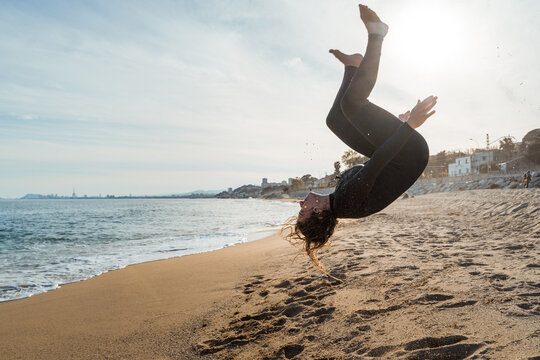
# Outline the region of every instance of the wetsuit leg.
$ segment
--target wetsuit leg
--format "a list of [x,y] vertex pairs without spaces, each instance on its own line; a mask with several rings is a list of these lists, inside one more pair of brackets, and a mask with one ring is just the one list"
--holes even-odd
[[376,147],[366,139],[362,133],[345,117],[341,107],[341,101],[353,77],[357,70],[357,67],[353,66],[346,66],[345,69],[342,83],[339,89],[332,107],[326,119],[326,124],[333,133],[347,145],[354,150],[370,158],[376,149]]
[[376,148],[383,144],[402,124],[400,120],[387,111],[373,104],[367,100],[376,82],[378,73],[383,37],[379,35],[369,35],[367,48],[364,57],[352,79],[341,100],[341,107],[345,116],[358,131]]

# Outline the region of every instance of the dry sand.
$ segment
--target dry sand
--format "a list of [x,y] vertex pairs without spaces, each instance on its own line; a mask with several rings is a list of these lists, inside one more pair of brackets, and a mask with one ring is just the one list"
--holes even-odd
[[528,359],[540,356],[540,189],[484,190],[432,194],[397,201],[380,213],[364,219],[341,221],[332,247],[320,256],[330,273],[344,282],[338,282],[322,275],[301,256],[292,262],[295,250],[282,240],[274,237],[209,253],[136,265],[27,299],[0,304],[0,359],[276,359]]

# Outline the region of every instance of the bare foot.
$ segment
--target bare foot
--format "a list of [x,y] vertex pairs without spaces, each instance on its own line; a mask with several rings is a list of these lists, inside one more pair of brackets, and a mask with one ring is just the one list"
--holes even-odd
[[347,55],[336,49],[330,49],[329,52],[333,54],[336,58],[346,66],[353,66],[358,67],[362,61],[363,57],[362,55],[357,53],[358,54]]
[[369,34],[375,34],[380,35],[384,37],[388,31],[388,25],[382,22],[375,12],[364,5],[360,4],[359,6],[361,19],[364,23]]

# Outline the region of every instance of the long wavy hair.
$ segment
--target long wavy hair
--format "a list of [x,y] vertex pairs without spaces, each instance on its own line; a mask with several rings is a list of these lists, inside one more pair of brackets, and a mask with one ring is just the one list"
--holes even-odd
[[312,212],[310,216],[305,221],[299,222],[297,216],[290,217],[282,228],[281,231],[282,236],[293,245],[298,246],[300,244],[315,266],[328,275],[324,267],[318,259],[317,252],[322,248],[331,244],[330,238],[333,233],[338,222],[337,218],[333,214],[330,210],[324,210],[320,213]]

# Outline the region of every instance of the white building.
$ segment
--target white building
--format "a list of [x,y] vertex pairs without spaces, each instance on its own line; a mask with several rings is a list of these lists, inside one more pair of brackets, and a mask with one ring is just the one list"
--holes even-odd
[[469,175],[472,173],[471,162],[471,156],[466,156],[468,157],[457,158],[453,164],[449,164],[448,167],[448,175],[451,176],[458,176]]
[[461,176],[480,173],[480,168],[482,165],[492,163],[494,160],[494,151],[488,151],[486,152],[478,153],[468,156],[455,159],[455,163],[448,165],[448,176]]

